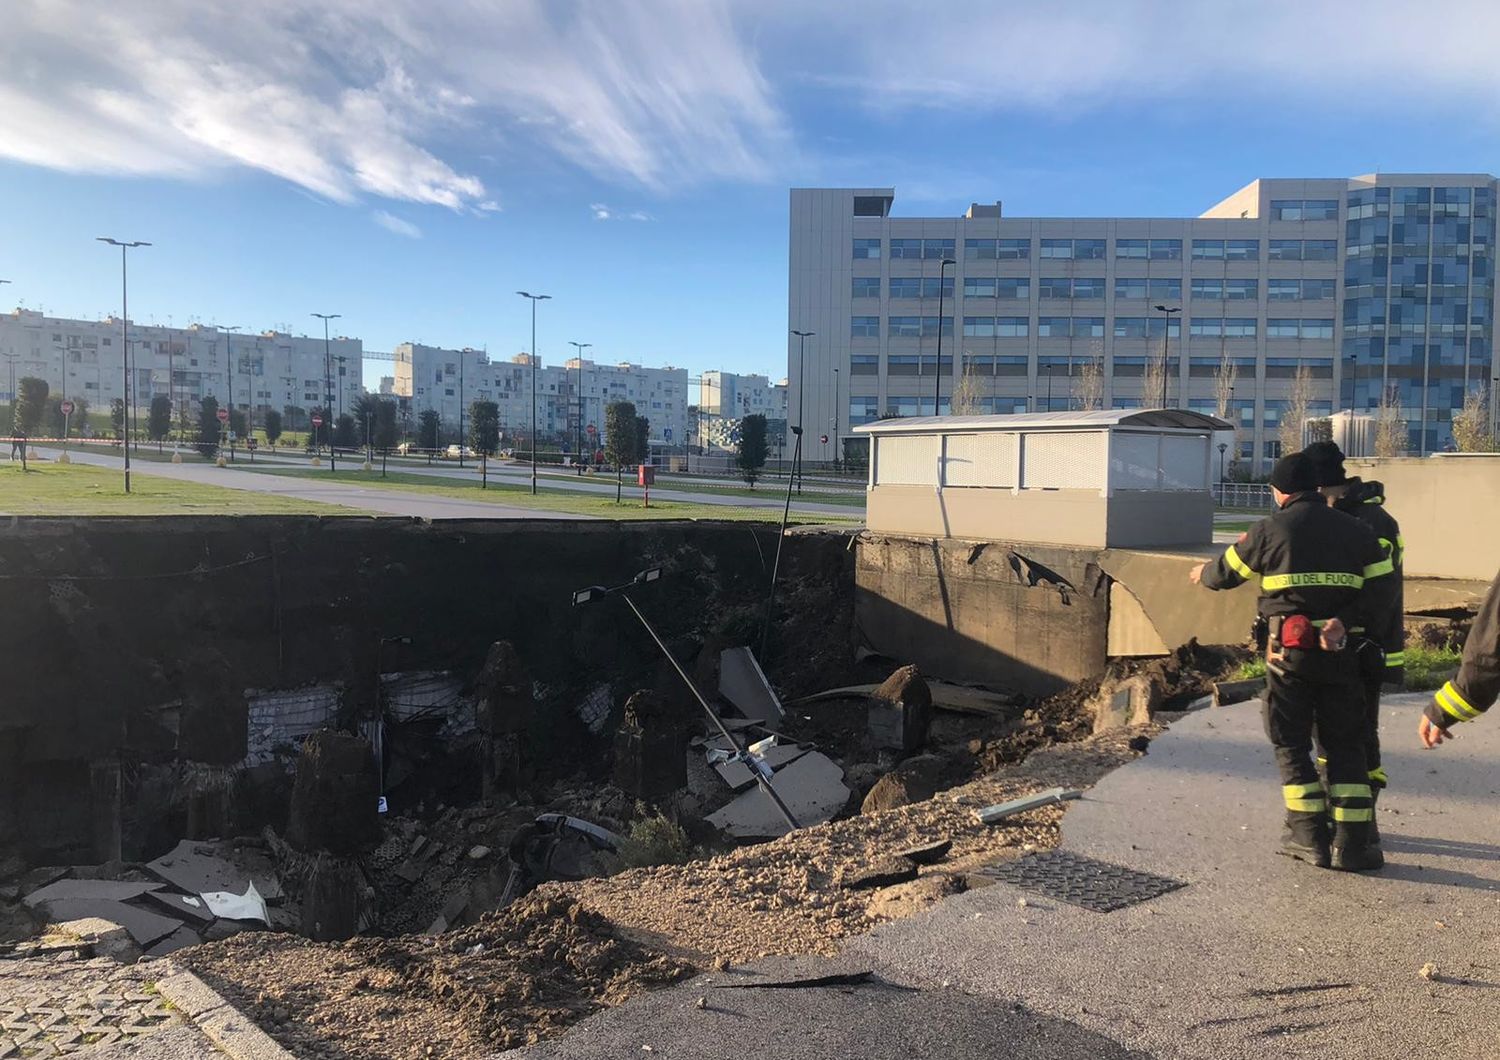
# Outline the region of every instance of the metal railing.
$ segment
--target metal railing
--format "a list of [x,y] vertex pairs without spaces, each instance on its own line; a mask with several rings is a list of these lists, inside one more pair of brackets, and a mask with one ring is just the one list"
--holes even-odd
[[1214,483],[1212,490],[1217,507],[1228,508],[1271,511],[1275,508],[1269,485],[1264,483],[1225,483]]

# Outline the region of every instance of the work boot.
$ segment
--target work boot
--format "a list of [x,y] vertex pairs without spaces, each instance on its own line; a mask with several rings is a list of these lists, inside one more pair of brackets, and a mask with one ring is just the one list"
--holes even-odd
[[1372,786],[1372,818],[1369,824],[1368,838],[1366,843],[1367,849],[1374,853],[1383,857],[1380,834],[1374,812],[1377,806],[1381,790],[1381,786]]
[[1320,868],[1329,868],[1331,859],[1327,817],[1321,814],[1291,812],[1287,814],[1279,853],[1314,865]]
[[1371,827],[1368,822],[1341,822],[1336,825],[1331,846],[1331,867],[1336,871],[1355,872],[1370,871],[1384,867],[1383,853],[1378,846],[1372,847],[1369,842]]

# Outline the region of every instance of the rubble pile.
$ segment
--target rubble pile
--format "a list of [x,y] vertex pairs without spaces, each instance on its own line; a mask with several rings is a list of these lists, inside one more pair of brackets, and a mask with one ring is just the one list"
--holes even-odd
[[615,1005],[638,991],[674,982],[692,972],[687,964],[629,942],[603,918],[565,896],[524,897],[502,913],[486,915],[475,925],[441,937],[409,936],[320,945],[300,939],[245,936],[196,949],[178,958],[300,1057],[471,1057],[522,1046],[550,1037],[598,1008]]

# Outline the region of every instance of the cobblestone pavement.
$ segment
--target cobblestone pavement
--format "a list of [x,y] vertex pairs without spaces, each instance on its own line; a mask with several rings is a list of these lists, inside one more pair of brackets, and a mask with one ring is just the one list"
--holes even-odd
[[108,959],[62,959],[46,957],[0,960],[0,1060],[14,1060],[71,1055],[89,1056],[93,1048],[137,1039],[184,1023],[151,987],[156,962],[125,966]]

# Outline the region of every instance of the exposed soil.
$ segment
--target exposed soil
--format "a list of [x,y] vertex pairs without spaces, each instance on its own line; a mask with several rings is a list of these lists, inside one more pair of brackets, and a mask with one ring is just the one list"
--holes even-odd
[[178,958],[299,1057],[467,1058],[530,1044],[552,1035],[598,1008],[617,1005],[637,991],[674,982],[692,970],[682,961],[649,952],[622,937],[604,918],[563,895],[535,895],[523,899],[501,913],[488,915],[474,926],[439,937],[405,936],[394,939],[358,939],[339,944],[319,944],[286,935],[246,934],[179,953]]

